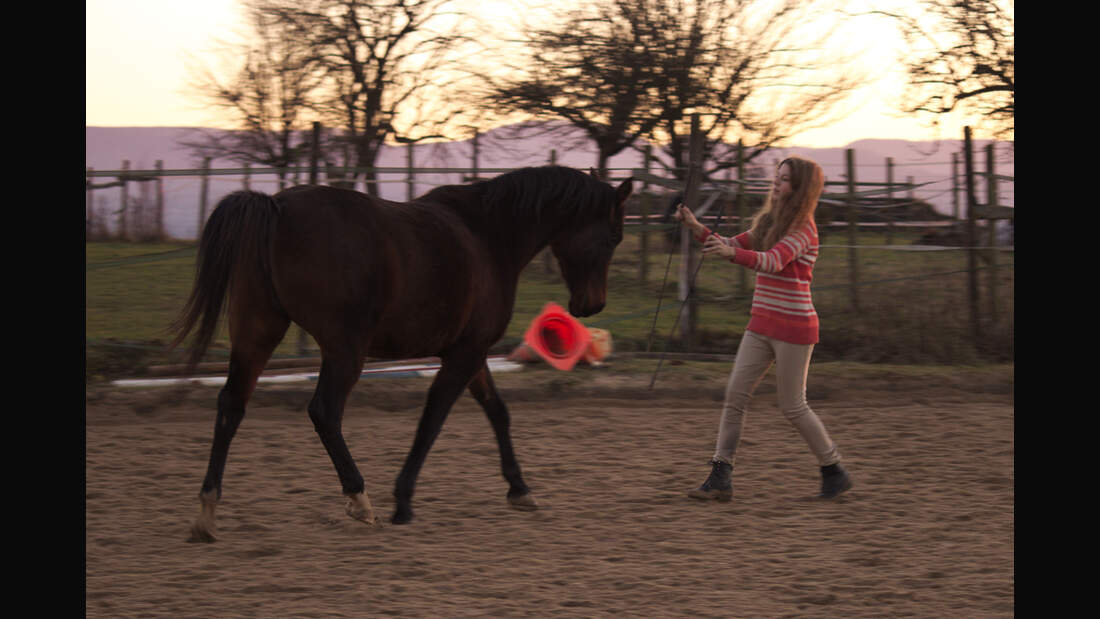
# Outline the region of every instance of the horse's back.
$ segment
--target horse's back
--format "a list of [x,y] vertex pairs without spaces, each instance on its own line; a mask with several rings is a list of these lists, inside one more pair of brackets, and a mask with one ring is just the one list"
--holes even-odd
[[[422,262],[436,263],[442,256],[449,260],[456,257],[456,253],[470,250],[469,232],[455,213],[444,207],[386,201],[352,190],[323,186],[298,186],[279,192],[274,197],[280,208],[279,220],[272,249],[287,263],[291,257],[311,267],[343,265],[343,270],[402,266],[407,271],[418,271]],[[417,248],[433,250],[427,254]]]
[[484,279],[474,274],[484,270],[485,258],[459,217],[445,207],[387,202],[354,191],[322,186],[304,186],[287,189],[274,196],[281,209],[272,246],[273,277],[278,295],[291,319],[305,327],[320,342],[324,338],[338,339],[349,331],[369,332],[373,357],[434,354],[464,329]]
[[375,199],[356,191],[331,187],[306,185],[293,187],[282,191],[273,196],[279,207],[279,227],[276,242],[313,245],[319,237],[326,238],[335,234],[346,235],[377,234],[384,225],[383,206]]

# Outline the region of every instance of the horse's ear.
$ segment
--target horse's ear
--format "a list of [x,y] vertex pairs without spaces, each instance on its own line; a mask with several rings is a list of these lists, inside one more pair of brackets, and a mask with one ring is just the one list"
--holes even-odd
[[632,194],[632,185],[633,177],[627,177],[616,189],[616,206],[612,211],[612,215],[615,220],[621,220],[625,213],[625,206],[627,199]]
[[623,181],[616,190],[617,198],[619,203],[623,203],[631,195],[633,187],[632,186],[633,177],[629,177]]

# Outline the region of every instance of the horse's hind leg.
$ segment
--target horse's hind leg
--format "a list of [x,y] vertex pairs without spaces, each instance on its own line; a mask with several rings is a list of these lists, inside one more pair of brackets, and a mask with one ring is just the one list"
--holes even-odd
[[216,540],[215,531],[215,508],[221,497],[221,485],[230,444],[245,414],[245,407],[268,360],[289,326],[288,319],[273,316],[266,320],[254,315],[248,329],[233,331],[233,341],[226,384],[219,393],[217,400],[217,412],[213,442],[206,474],[200,495],[201,513],[192,526],[190,541],[212,542]]
[[538,506],[524,480],[514,452],[510,431],[510,413],[497,391],[487,364],[483,363],[482,368],[470,383],[469,388],[471,394],[483,408],[495,433],[499,448],[502,472],[510,487],[507,496],[510,505],[517,509],[528,511],[535,510]]
[[349,499],[346,510],[349,516],[373,526],[379,523],[373,512],[365,487],[364,481],[345,442],[342,432],[342,419],[347,397],[361,373],[364,357],[355,350],[322,346],[322,364],[315,393],[308,407],[309,416],[338,474],[343,492]]

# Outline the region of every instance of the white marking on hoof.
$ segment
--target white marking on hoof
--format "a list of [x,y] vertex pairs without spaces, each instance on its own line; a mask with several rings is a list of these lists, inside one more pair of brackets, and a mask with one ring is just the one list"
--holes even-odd
[[383,525],[381,519],[374,515],[373,509],[365,492],[349,496],[346,508],[346,512],[350,517],[363,523],[372,528],[381,528]]
[[196,542],[211,543],[217,541],[215,533],[215,510],[217,503],[217,495],[215,491],[210,493],[204,493],[200,495],[201,505],[200,515],[196,519],[191,528],[189,542]]

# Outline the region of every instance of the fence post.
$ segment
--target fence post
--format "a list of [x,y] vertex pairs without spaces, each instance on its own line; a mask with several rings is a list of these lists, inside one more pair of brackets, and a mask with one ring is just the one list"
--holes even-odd
[[958,163],[958,153],[952,153],[951,175],[952,183],[952,211],[953,219],[957,221],[960,219],[959,206],[959,186]]
[[414,159],[414,141],[407,142],[406,157],[406,201],[412,201],[415,196],[415,188],[414,184],[415,180]]
[[[743,140],[739,138],[737,160],[738,182],[736,209],[738,223],[735,229],[737,234],[748,231],[747,210],[747,180],[745,176],[744,153]],[[739,268],[735,270],[737,274],[737,292],[739,298],[749,298],[747,269]],[[744,305],[746,311],[751,310],[751,303]]]
[[165,237],[163,223],[164,203],[163,180],[163,160],[156,160],[155,165],[157,172],[157,177],[155,181],[156,191],[156,203],[155,222],[156,240],[163,241]]
[[[694,282],[691,278],[696,272],[697,261],[702,261],[701,255],[697,258],[689,228],[681,225],[681,247],[679,300],[687,305],[687,318],[681,329],[681,338],[685,348],[689,349],[695,345],[698,308],[694,293]],[[699,186],[701,181],[703,146],[700,128],[700,117],[698,113],[693,113],[691,119],[691,133],[689,145],[689,165],[685,186],[684,205],[694,212],[699,206]]]
[[209,174],[211,162],[211,157],[205,157],[202,164],[199,211],[198,226],[198,238],[201,238],[206,219],[206,213],[208,201],[209,179]]
[[[915,188],[915,178],[911,175],[906,177],[907,196],[906,200],[910,205],[915,205],[916,201]],[[926,225],[923,233],[926,234],[933,232],[935,228],[932,226]]]
[[479,130],[475,127],[472,142],[472,153],[471,157],[472,175],[471,181],[476,181],[479,177],[479,157],[480,151],[479,138],[480,134]]
[[894,162],[892,157],[887,157],[886,162],[887,186],[887,197],[886,208],[882,210],[885,214],[887,222],[886,231],[886,245],[892,245],[894,232],[894,228],[893,223],[894,219],[893,214],[894,209],[893,200]]
[[849,255],[849,272],[850,300],[852,309],[858,311],[860,307],[860,302],[858,289],[859,275],[858,253],[856,247],[858,243],[858,217],[855,193],[855,173],[854,150],[849,148],[845,150],[847,174],[847,196]]
[[968,250],[968,291],[969,313],[972,337],[976,345],[980,341],[981,333],[979,314],[979,292],[976,233],[976,209],[977,201],[974,194],[974,175],[971,128],[967,125],[964,129],[964,153],[965,195],[967,211],[966,231]]
[[989,276],[988,283],[990,320],[995,325],[998,319],[997,304],[997,281],[998,277],[997,266],[998,259],[996,245],[997,245],[996,228],[997,219],[993,218],[997,204],[997,180],[995,176],[994,151],[993,143],[988,143],[985,149],[987,181],[986,185],[987,205],[987,218],[989,246],[988,255]]
[[127,178],[130,165],[130,160],[123,160],[121,168],[122,173],[120,177],[121,187],[120,185],[121,205],[119,216],[119,238],[124,241],[129,240],[128,211],[129,204],[128,193],[128,183]]
[[312,125],[312,133],[310,159],[309,180],[309,185],[317,185],[319,181],[320,140],[321,136],[321,123],[315,120]]
[[[94,217],[94,199],[92,185],[94,184],[91,179],[94,178],[89,175],[87,183],[86,196],[86,239],[92,235]],[[86,169],[90,174],[95,169],[91,167],[87,167]]]
[[[652,197],[649,192],[649,184],[647,180],[642,187],[640,204],[641,208],[640,245],[640,256],[639,275],[640,285],[645,286],[648,276],[648,266],[649,242],[648,219]],[[647,143],[644,148],[643,157],[643,165],[647,179],[651,168],[652,150],[652,145]]]
[[249,190],[250,186],[251,162],[244,162],[244,173],[242,181],[242,186],[244,190]]

